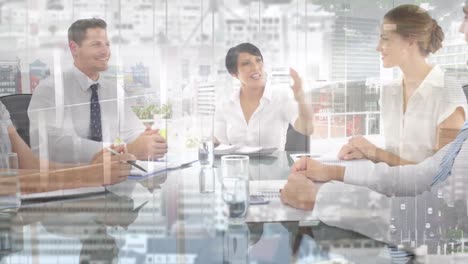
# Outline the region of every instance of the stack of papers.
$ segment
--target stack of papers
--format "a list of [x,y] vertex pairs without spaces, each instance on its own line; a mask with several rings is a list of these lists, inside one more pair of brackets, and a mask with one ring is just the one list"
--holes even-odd
[[277,148],[252,147],[245,146],[241,147],[233,145],[221,144],[214,149],[214,153],[216,156],[225,155],[235,154],[248,155],[269,155],[273,153],[273,152],[277,150]]
[[345,160],[341,160],[338,158],[336,153],[327,153],[323,154],[311,153],[301,153],[297,154],[290,154],[291,159],[295,162],[297,161],[301,158],[305,156],[306,157],[311,158],[318,161],[326,163],[336,163],[345,162]]
[[136,160],[137,166],[138,165],[143,168],[148,172],[146,173],[144,172],[138,169],[139,168],[132,167],[129,178],[137,178],[150,174],[155,174],[161,172],[178,167],[178,165],[176,164],[171,163],[163,161],[142,161],[138,160],[137,162]]
[[217,155],[227,155],[233,153],[238,147],[231,145],[223,144],[219,144],[214,150],[214,154]]
[[302,158],[303,157],[311,158],[314,159],[318,159],[322,157],[320,154],[308,153],[300,153],[296,154],[290,154],[291,159],[295,162]]

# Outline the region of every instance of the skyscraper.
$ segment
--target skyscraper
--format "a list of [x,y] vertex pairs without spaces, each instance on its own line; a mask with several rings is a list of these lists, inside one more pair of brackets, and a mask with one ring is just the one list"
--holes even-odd
[[375,50],[378,39],[378,27],[379,23],[377,19],[371,19],[354,17],[350,17],[339,14],[336,18],[331,38],[332,47],[331,52],[331,80],[336,81],[361,80],[365,80],[370,77],[380,77],[380,69],[379,54]]

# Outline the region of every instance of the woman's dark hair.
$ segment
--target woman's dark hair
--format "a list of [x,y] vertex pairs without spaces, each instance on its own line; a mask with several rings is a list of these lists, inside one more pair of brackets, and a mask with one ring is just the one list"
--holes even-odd
[[243,43],[231,48],[230,48],[226,55],[225,61],[225,65],[227,70],[230,74],[237,74],[238,70],[237,69],[238,57],[240,53],[245,52],[243,53],[248,53],[252,55],[261,57],[261,58],[263,62],[263,57],[259,49],[254,45],[250,43]]

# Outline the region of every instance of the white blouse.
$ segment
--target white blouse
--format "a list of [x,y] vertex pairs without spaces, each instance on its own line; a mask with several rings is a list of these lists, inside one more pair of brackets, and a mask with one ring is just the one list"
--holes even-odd
[[269,148],[274,147],[280,150],[284,150],[286,141],[286,136],[288,124],[294,124],[298,117],[298,106],[293,97],[292,90],[288,87],[279,87],[273,86],[267,82],[263,95],[257,108],[247,124],[240,103],[240,88],[235,89],[231,95],[221,100],[217,105],[215,113],[215,137],[220,143],[240,146],[263,147]]
[[407,103],[406,113],[403,112],[403,103],[404,97],[402,83],[402,79],[395,81],[388,85],[384,85],[381,95],[381,100],[380,104],[383,127],[383,134],[385,141],[385,149],[407,160],[419,163],[429,156],[433,155],[437,141],[437,127],[453,113],[457,107],[462,107],[466,109],[466,99],[461,86],[453,87],[446,87],[444,79],[444,73],[437,64],[426,77],[414,93]]

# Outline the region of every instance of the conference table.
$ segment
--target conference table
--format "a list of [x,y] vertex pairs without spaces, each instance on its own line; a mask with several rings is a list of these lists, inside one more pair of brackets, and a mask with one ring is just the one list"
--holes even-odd
[[[17,214],[0,214],[0,263],[410,263],[422,259],[429,263],[436,263],[440,260],[431,262],[431,256],[456,258],[450,253],[461,246],[455,240],[451,241],[443,234],[459,230],[460,225],[452,224],[449,231],[440,229],[446,218],[459,223],[462,216],[456,213],[455,207],[446,206],[436,193],[435,199],[424,197],[425,201],[433,201],[437,206],[425,204],[424,210],[431,206],[431,214],[440,217],[432,219],[428,228],[426,218],[420,223],[420,215],[414,217],[407,214],[411,210],[418,212],[419,208],[411,198],[403,198],[406,206],[403,211],[401,201],[375,193],[365,188],[337,183],[323,184],[315,206],[312,217],[306,220],[288,219],[288,214],[280,222],[267,216],[233,223],[226,217],[221,192],[219,159],[215,159],[215,168],[207,172],[196,163],[188,167],[172,170],[139,180],[130,180],[111,186],[103,193],[25,202]],[[292,162],[287,152],[277,151],[270,156],[250,156],[250,181],[270,181],[286,180]],[[213,192],[206,192],[208,173],[212,173],[214,178]],[[280,207],[268,210],[284,210]]]

